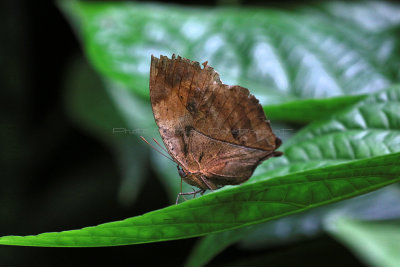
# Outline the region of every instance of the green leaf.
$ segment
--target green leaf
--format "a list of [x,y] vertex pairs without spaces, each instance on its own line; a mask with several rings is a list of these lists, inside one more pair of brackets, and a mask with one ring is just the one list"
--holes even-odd
[[[293,137],[287,140],[280,149],[286,153],[282,157],[269,160],[256,169],[256,173],[262,174],[251,178],[250,183],[255,183],[259,180],[263,180],[267,177],[273,177],[339,163],[359,159],[391,153],[400,151],[400,86],[393,86],[386,90],[374,94],[368,97],[354,105],[336,113],[328,120],[315,122],[304,128]],[[189,258],[190,265],[200,262],[205,262],[222,250],[233,243],[247,237],[251,233],[246,229],[239,229],[230,233],[211,235],[207,237],[196,246]],[[270,232],[278,228],[280,224],[291,225],[293,220],[300,221],[299,215],[293,219],[289,218],[260,225],[255,231],[265,233],[257,235],[261,238],[270,237]],[[320,213],[315,212],[309,216],[324,216]],[[302,219],[306,219],[306,213]]]
[[[151,5],[136,3],[94,3],[71,1],[61,1],[60,5],[80,34],[84,47],[89,59],[97,70],[108,79],[125,87],[137,95],[148,99],[148,82],[150,55],[170,55],[174,53],[198,61],[208,61],[221,75],[223,81],[228,84],[239,84],[250,89],[264,105],[275,105],[292,101],[315,98],[312,103],[318,106],[326,104],[323,98],[347,95],[355,95],[378,91],[397,81],[400,81],[400,66],[398,53],[399,35],[391,33],[388,29],[400,25],[399,19],[383,23],[384,18],[374,15],[380,25],[373,28],[363,27],[362,21],[352,21],[349,17],[338,19],[338,10],[349,8],[362,8],[364,12],[374,13],[377,7],[394,12],[400,12],[400,6],[382,2],[374,5],[358,4],[327,4],[311,8],[287,11],[257,8],[192,8],[168,5]],[[277,113],[278,106],[271,108],[272,117],[299,122],[307,122],[314,118],[321,118],[315,115],[314,109],[307,109],[309,102],[302,104],[295,102],[293,108],[305,108],[301,113],[305,115],[295,120],[290,112]],[[351,98],[347,100],[334,98],[324,111],[330,113],[329,107],[336,111],[341,105],[351,103],[359,98]]]
[[[270,177],[338,163],[358,159],[376,156],[400,151],[400,86],[396,85],[370,96],[364,100],[335,114],[328,120],[318,121],[307,126],[301,130],[292,138],[286,141],[281,148],[284,152],[284,156],[267,161],[257,169],[257,173],[265,173]],[[253,183],[258,179],[251,179]]]
[[400,190],[396,184],[367,194],[326,206],[321,207],[301,213],[296,214],[255,226],[255,229],[242,238],[238,246],[242,249],[252,250],[257,249],[263,249],[281,244],[286,244],[314,237],[320,234],[324,231],[324,226],[327,217],[329,217],[333,214],[343,216],[350,216],[355,219],[366,220],[376,220],[400,218],[400,208],[398,204],[400,201]]
[[337,217],[339,215],[365,220],[387,219],[400,218],[400,208],[398,204],[400,201],[400,188],[395,184],[361,196],[336,203],[287,216],[274,220],[259,224],[214,234],[210,234],[198,241],[186,261],[185,266],[195,267],[196,266],[205,266],[210,260],[233,244],[238,243],[236,246],[241,250],[261,250],[294,243],[305,239],[314,238],[325,229],[325,223],[332,214]]
[[341,218],[336,220],[332,219],[327,228],[330,233],[346,245],[362,260],[367,264],[374,266],[395,267],[399,266],[400,260],[400,220],[378,221],[362,221],[346,218]]
[[323,99],[311,99],[290,101],[285,103],[279,104],[274,104],[263,107],[265,112],[272,121],[277,120],[281,120],[289,122],[298,123],[304,123],[304,124],[323,119],[329,118],[332,114],[342,110],[346,107],[351,106],[356,103],[365,98],[367,95],[358,95],[354,96],[346,96],[334,97]]
[[0,244],[32,246],[106,246],[135,244],[162,241],[193,237],[238,228],[263,222],[355,196],[369,192],[390,184],[400,181],[400,153],[387,155],[352,162],[269,179],[255,183],[249,183],[239,186],[226,188],[199,198],[139,216],[124,220],[81,229],[54,233],[45,233],[35,236],[6,236],[0,238]]
[[346,2],[332,1],[322,6],[323,9],[333,17],[338,20],[344,21],[350,24],[356,25],[373,32],[378,32],[387,31],[399,25],[400,19],[398,15],[398,4],[390,2],[362,1],[359,2],[355,1],[351,3]]

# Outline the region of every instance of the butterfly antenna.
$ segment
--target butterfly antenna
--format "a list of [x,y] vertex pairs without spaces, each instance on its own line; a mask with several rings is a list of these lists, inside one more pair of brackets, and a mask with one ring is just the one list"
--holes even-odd
[[168,151],[162,146],[160,144],[155,138],[152,138],[153,140],[164,152],[168,153]]
[[175,161],[174,161],[159,150],[156,148],[151,144],[142,136],[140,136],[141,139],[156,151],[158,152],[165,157],[171,161],[175,163]]

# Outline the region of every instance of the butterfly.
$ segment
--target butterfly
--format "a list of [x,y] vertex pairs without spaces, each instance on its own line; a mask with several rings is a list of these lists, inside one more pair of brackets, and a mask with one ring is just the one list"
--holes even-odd
[[217,72],[204,61],[202,68],[198,62],[172,55],[171,59],[162,55],[158,58],[152,55],[150,71],[150,96],[153,113],[162,139],[167,151],[177,165],[181,180],[200,189],[192,192],[179,192],[176,203],[182,195],[202,194],[207,190],[214,190],[224,186],[241,184],[249,179],[258,165],[269,158],[281,156],[283,152],[275,151],[281,144],[281,140],[274,134],[259,102],[246,88],[237,85],[231,86],[222,83]]

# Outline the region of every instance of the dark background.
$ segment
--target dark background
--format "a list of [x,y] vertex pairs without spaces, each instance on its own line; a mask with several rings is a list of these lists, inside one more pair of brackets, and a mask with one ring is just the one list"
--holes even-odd
[[[1,33],[0,112],[0,165],[1,169],[0,192],[0,235],[26,235],[80,228],[134,216],[169,205],[164,190],[149,169],[143,189],[135,204],[131,206],[121,206],[117,199],[120,174],[114,158],[106,146],[76,126],[67,116],[63,101],[65,74],[75,59],[83,56],[80,46],[68,23],[52,1],[2,1],[0,5]],[[103,248],[39,248],[0,246],[0,266],[51,266],[119,264],[132,266],[136,264],[178,266],[184,262],[196,239],[183,240],[143,245]],[[341,245],[326,235],[316,239],[270,249],[250,252],[242,251],[233,246],[213,260],[212,265],[231,265],[246,260],[249,265],[252,260],[263,259],[263,265],[344,266],[355,266],[360,265],[356,258]],[[276,1],[262,2],[250,1],[245,4],[259,4],[291,8],[294,1]],[[191,1],[192,4],[215,5],[217,1]]]

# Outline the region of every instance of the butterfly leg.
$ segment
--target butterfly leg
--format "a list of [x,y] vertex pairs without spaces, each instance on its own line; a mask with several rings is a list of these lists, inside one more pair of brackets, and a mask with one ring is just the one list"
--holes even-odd
[[[207,178],[202,175],[200,175],[200,177],[203,183],[207,186],[209,190],[214,191],[214,189],[218,189],[214,184],[210,184],[210,183],[207,179]],[[203,194],[205,191],[204,189]]]
[[[197,190],[194,195],[194,199],[195,198],[197,193],[200,193],[201,197],[206,191],[206,189],[199,189],[201,190]],[[194,190],[193,187],[192,189]]]
[[[193,198],[195,198],[197,193],[198,193],[198,191],[193,194]],[[192,190],[195,191],[196,191],[193,187],[192,186]]]
[[205,191],[206,190],[199,189],[199,190],[191,192],[187,192],[183,193],[183,192],[178,193],[178,195],[176,201],[176,205],[178,204],[179,198],[180,196],[184,197],[186,195],[197,195],[195,194],[199,193],[203,194]]

